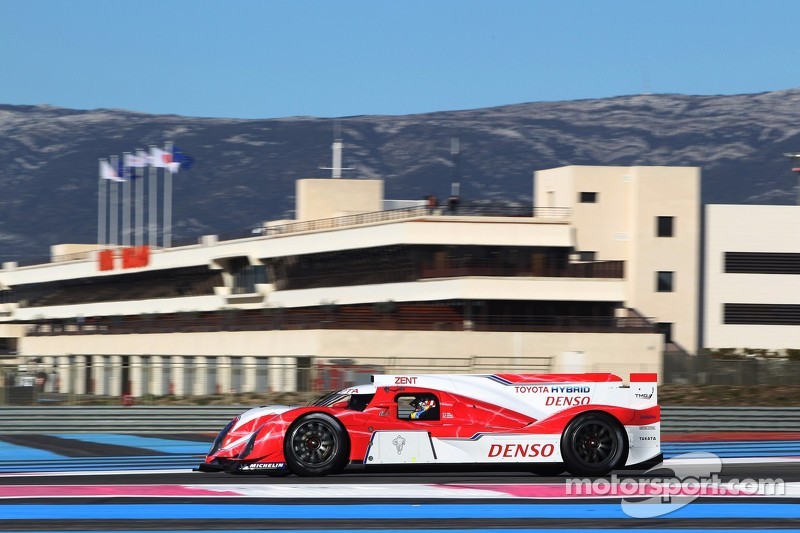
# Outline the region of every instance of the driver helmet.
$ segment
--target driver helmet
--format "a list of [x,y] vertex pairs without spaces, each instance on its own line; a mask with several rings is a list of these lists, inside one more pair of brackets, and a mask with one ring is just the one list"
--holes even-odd
[[411,403],[411,407],[415,410],[411,414],[411,419],[418,419],[426,412],[430,409],[436,407],[436,401],[433,397],[427,396],[423,396],[414,399]]

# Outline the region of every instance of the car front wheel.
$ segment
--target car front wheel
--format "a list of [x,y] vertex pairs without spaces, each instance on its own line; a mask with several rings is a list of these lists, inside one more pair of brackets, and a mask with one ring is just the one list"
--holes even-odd
[[593,476],[599,476],[604,475],[623,464],[627,456],[627,442],[624,431],[620,423],[612,417],[604,413],[592,412],[578,416],[568,425],[562,437],[561,444],[562,455],[566,466],[566,470],[574,475]]
[[290,470],[298,476],[322,476],[341,471],[346,464],[348,457],[349,442],[345,431],[335,419],[325,414],[319,413],[314,413],[302,417],[291,426],[285,438],[284,451],[287,464]]

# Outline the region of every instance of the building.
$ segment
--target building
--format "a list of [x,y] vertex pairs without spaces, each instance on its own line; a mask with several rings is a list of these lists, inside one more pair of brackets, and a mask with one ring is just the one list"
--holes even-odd
[[692,168],[565,167],[536,173],[536,204],[532,207],[469,205],[438,208],[416,205],[386,211],[381,180],[311,179],[297,182],[297,220],[266,222],[258,231],[224,237],[211,235],[167,248],[145,247],[99,250],[94,247],[54,247],[50,261],[32,265],[5,263],[0,271],[0,334],[22,359],[33,360],[50,377],[50,389],[60,393],[108,395],[200,395],[232,392],[324,389],[355,380],[355,374],[383,370],[389,372],[591,372],[661,372],[664,337],[691,350],[696,347],[699,171]]
[[736,205],[707,205],[705,213],[706,236],[705,253],[705,287],[704,346],[713,349],[729,348],[734,349],[756,348],[773,351],[800,348],[800,237],[794,232],[800,225],[800,206]]
[[637,309],[655,320],[667,343],[693,354],[700,348],[698,341],[700,257],[700,170],[695,167],[624,167],[568,166],[536,173],[534,181],[537,209],[552,206],[566,207],[570,212],[570,223],[575,232],[575,254],[578,260],[598,261],[609,260],[623,261],[625,265],[624,298],[627,307]]

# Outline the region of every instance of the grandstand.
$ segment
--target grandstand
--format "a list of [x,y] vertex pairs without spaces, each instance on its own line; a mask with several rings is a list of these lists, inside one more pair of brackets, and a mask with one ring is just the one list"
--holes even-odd
[[[136,250],[136,263],[122,250],[60,245],[48,260],[32,263],[5,262],[0,271],[0,348],[7,360],[31,364],[50,377],[47,387],[55,394],[188,396],[230,392],[303,391],[351,381],[374,369],[398,373],[424,370],[450,372],[579,371],[661,371],[664,348],[694,347],[696,287],[687,281],[666,292],[642,283],[664,269],[686,280],[696,273],[697,234],[660,240],[650,230],[650,220],[667,214],[687,221],[700,204],[697,195],[676,198],[665,213],[657,194],[642,198],[620,189],[618,181],[642,190],[657,189],[663,177],[692,186],[700,178],[695,169],[632,167],[566,167],[536,174],[537,204],[525,207],[459,204],[457,211],[416,205],[383,211],[383,184],[378,180],[336,179],[298,181],[298,220],[266,222],[258,230],[235,235],[207,235],[195,242]],[[605,203],[581,201],[583,188],[600,193]],[[636,228],[648,217],[648,236]]]

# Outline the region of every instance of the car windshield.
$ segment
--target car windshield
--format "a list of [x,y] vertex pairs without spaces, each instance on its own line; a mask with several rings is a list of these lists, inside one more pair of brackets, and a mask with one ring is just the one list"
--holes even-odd
[[374,393],[368,394],[343,394],[339,391],[334,391],[324,395],[310,403],[309,406],[330,407],[335,405],[352,410],[363,411],[374,396]]
[[333,404],[343,400],[349,398],[349,395],[342,394],[337,390],[325,394],[309,403],[309,406],[329,406]]

